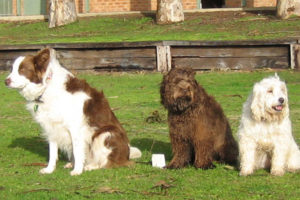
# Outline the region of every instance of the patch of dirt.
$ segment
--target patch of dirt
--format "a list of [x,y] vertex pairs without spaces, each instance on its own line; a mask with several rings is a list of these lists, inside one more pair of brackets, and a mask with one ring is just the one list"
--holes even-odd
[[201,18],[202,20],[201,24],[219,24],[225,22],[237,20],[241,19],[241,17],[245,18],[246,17],[254,17],[252,18],[258,17],[262,17],[262,16],[267,19],[274,19],[275,17],[275,11],[246,11],[220,11],[216,11],[218,12],[192,13],[185,13],[185,20],[187,21]]
[[[276,18],[276,12],[274,11],[217,11],[215,12],[203,12],[185,13],[185,21],[193,20],[201,18],[202,20],[201,24],[218,24],[227,21],[236,20],[241,18],[242,17],[261,17],[261,16],[265,17],[269,19],[273,19]],[[155,22],[155,18],[156,14],[154,12],[152,13],[130,14],[124,14],[105,16],[99,16],[102,17],[109,17],[114,18],[131,19],[141,17],[149,17],[153,19]],[[95,16],[91,17],[85,17],[81,19],[90,19],[96,17],[100,17],[98,16]]]

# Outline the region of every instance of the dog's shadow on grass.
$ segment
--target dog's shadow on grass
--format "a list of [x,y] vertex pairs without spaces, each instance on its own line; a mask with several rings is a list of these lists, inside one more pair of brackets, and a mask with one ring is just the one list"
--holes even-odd
[[32,152],[32,153],[40,155],[42,157],[44,157],[48,155],[48,145],[46,142],[46,141],[39,137],[21,137],[14,139],[12,142],[8,147],[11,148],[21,148],[28,151]]
[[130,143],[132,147],[133,146],[138,148],[143,152],[149,152],[150,156],[152,154],[164,154],[167,161],[170,161],[172,157],[172,151],[170,142],[166,142],[160,141],[154,139],[148,138],[140,138],[136,139],[132,139]]
[[[166,161],[170,161],[172,158],[172,151],[170,142],[164,142],[149,138],[140,138],[136,139],[132,139],[130,143],[132,144],[130,145],[138,148],[143,152],[148,152],[150,153],[146,155],[156,154],[160,153],[165,155]],[[27,151],[29,151],[40,156],[40,157],[44,157],[46,160],[48,157],[49,150],[48,148],[48,144],[43,138],[39,137],[35,136],[37,137],[21,137],[14,139],[10,145],[7,147],[12,148],[21,148]],[[63,154],[61,159],[66,159]]]
[[[35,136],[37,137],[21,137],[14,139],[10,145],[7,147],[12,148],[21,148],[27,151],[33,152],[32,153],[40,156],[41,157],[45,158],[46,161],[48,159],[49,151],[48,143],[43,139],[43,138]],[[59,159],[63,160],[67,160],[66,156],[65,155],[60,153],[59,155]]]

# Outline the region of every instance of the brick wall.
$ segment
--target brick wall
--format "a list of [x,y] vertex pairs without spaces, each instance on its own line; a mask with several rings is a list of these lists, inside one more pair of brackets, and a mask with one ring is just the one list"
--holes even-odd
[[275,7],[277,3],[277,0],[263,0],[265,1],[259,0],[247,0],[247,7]]
[[[89,13],[106,12],[127,11],[147,11],[156,10],[157,4],[157,0],[90,0],[90,6],[89,4],[90,9]],[[197,7],[197,0],[182,0],[183,6],[185,10],[192,9],[196,9]],[[83,1],[81,0],[76,0],[79,1]]]
[[[260,7],[275,7],[276,5],[277,0],[246,0],[246,6],[247,8]],[[244,0],[225,0],[225,6],[229,8],[235,8],[242,7],[242,1]]]
[[225,0],[225,7],[228,8],[238,8],[242,7],[242,0]]
[[[89,13],[110,12],[134,11],[152,11],[156,10],[157,6],[157,0],[89,0]],[[246,0],[246,7],[276,7],[276,0]],[[190,10],[197,9],[197,0],[182,0],[184,10]],[[86,6],[86,0],[75,0],[77,12],[80,13],[87,13]],[[225,0],[225,7],[232,8],[237,8],[242,6],[242,0]],[[23,13],[23,6],[24,0],[19,1],[17,0],[12,0],[13,11],[12,12],[13,15],[17,15],[17,3],[19,2],[21,3],[20,8],[21,16]],[[46,0],[48,4],[50,0]]]
[[84,13],[85,11],[85,1],[83,0],[75,0],[76,8],[77,12],[80,13]]
[[183,8],[185,10],[190,10],[197,9],[197,0],[182,0]]
[[12,15],[17,15],[17,3],[16,5],[17,1],[16,3],[17,0],[13,0],[12,3]]

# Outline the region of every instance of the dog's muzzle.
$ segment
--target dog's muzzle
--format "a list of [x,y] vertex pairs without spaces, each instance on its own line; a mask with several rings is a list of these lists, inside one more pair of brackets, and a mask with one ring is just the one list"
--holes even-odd
[[6,86],[10,86],[11,82],[11,80],[12,79],[8,78],[5,80],[5,84]]
[[284,98],[280,97],[278,100],[279,104],[275,106],[272,107],[275,111],[280,112],[283,110],[284,106],[284,102],[285,102]]

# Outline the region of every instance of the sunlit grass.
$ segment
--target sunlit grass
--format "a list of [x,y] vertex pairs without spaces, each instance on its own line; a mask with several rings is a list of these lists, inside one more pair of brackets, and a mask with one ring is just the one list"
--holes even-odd
[[49,43],[64,43],[87,42],[112,42],[135,41],[179,40],[246,40],[279,39],[290,37],[299,37],[300,23],[300,18],[294,17],[288,20],[278,20],[274,15],[266,14],[244,14],[229,13],[223,20],[222,16],[202,13],[191,17],[186,17],[185,21],[177,24],[161,25],[156,25],[154,17],[138,15],[118,16],[80,18],[77,22],[65,26],[52,29],[48,29],[48,22],[36,22],[0,23],[0,44],[26,44]]

